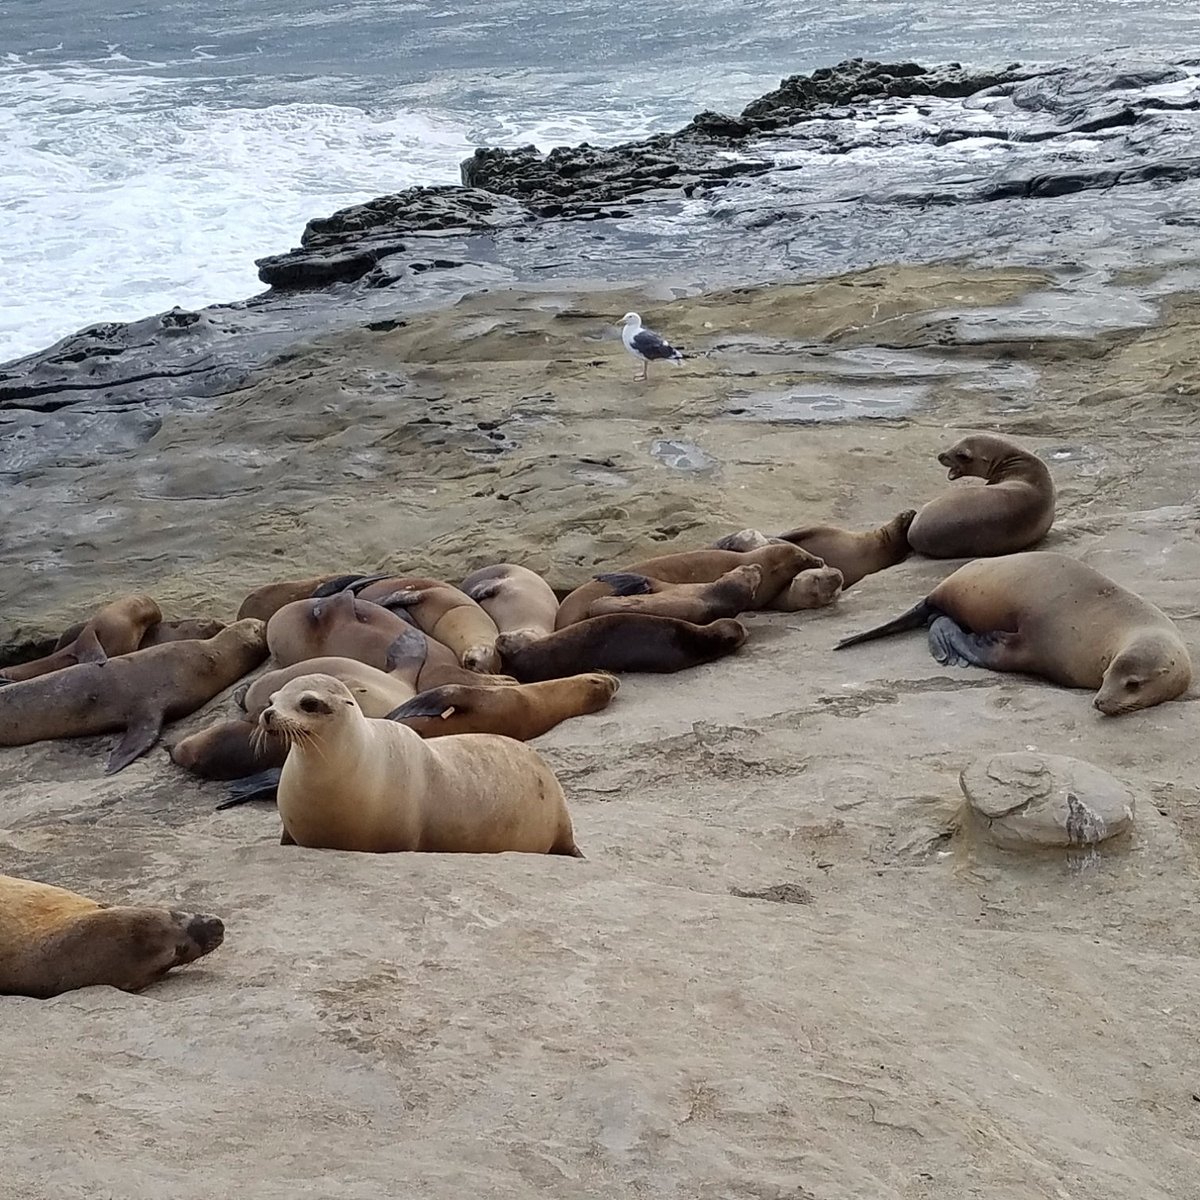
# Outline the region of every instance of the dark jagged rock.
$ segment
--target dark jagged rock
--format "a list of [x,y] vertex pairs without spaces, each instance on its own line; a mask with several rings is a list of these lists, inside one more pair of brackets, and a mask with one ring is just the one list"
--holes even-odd
[[372,272],[383,259],[410,250],[410,240],[421,235],[465,235],[528,221],[529,213],[511,201],[470,186],[417,187],[343,209],[329,216],[310,220],[301,237],[301,248],[256,260],[262,282],[279,289],[321,287],[334,282],[360,279]]

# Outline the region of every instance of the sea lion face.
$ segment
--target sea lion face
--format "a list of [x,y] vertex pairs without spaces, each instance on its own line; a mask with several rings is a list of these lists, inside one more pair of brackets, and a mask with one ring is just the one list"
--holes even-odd
[[937,454],[938,462],[948,468],[948,479],[952,481],[966,475],[985,475],[987,470],[981,470],[972,446],[970,444],[971,439],[964,439],[947,450]]
[[164,910],[106,906],[92,917],[87,927],[97,944],[109,943],[116,952],[106,955],[107,965],[104,982],[127,991],[136,992],[166,975],[172,968],[194,961],[210,953],[222,944],[224,937],[224,924],[217,916]]
[[236,642],[250,650],[266,652],[266,623],[258,618],[244,618],[227,626],[215,635],[215,639],[226,639]]
[[[896,515],[884,528],[884,534],[890,540],[897,540],[906,539],[908,530],[916,516],[916,510],[906,510]],[[941,455],[938,460],[941,461]]]
[[840,570],[829,567],[822,567],[803,571],[796,576],[786,590],[789,602],[795,609],[824,607],[832,603],[842,591],[844,578]]
[[705,631],[716,636],[731,650],[738,648],[747,640],[748,630],[738,620],[731,618],[723,618],[704,626]]
[[1162,638],[1151,635],[1137,640],[1114,657],[1104,675],[1102,684],[1093,701],[1094,707],[1106,716],[1118,716],[1175,698],[1188,688],[1191,677],[1191,665],[1169,642]]
[[362,715],[354,696],[344,683],[328,674],[299,675],[271,695],[259,718],[260,728],[280,736],[290,744],[302,742],[340,720],[349,709]]
[[484,674],[493,674],[499,672],[501,668],[500,655],[495,644],[486,644],[468,648],[464,653],[462,659],[462,664],[465,669]]

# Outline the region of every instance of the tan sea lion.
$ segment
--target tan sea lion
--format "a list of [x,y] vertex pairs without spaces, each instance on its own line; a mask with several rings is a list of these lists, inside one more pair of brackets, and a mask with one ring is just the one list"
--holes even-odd
[[458,685],[447,685],[421,693],[386,715],[388,719],[401,722],[426,738],[472,733],[498,734],[523,742],[537,737],[569,718],[598,711],[608,706],[619,687],[619,679],[607,672],[591,672],[541,682],[501,688]]
[[1102,713],[1114,716],[1155,705],[1182,695],[1190,685],[1192,669],[1189,653],[1172,621],[1162,611],[1087,565],[1061,554],[1037,551],[972,561],[951,574],[911,610],[877,628],[841,640],[836,649],[928,624],[930,650],[939,663],[1037,675],[1066,687],[1099,689],[1092,703]]
[[496,641],[507,671],[522,682],[537,682],[592,671],[668,673],[719,659],[735,651],[746,641],[747,629],[734,619],[721,619],[702,626],[671,618],[639,614],[612,614],[578,621],[540,640],[508,646],[505,634]]
[[246,714],[245,720],[255,724],[270,700],[270,696],[292,679],[309,674],[329,675],[345,684],[366,716],[380,719],[418,693],[414,682],[401,675],[385,672],[353,659],[333,656],[326,656],[300,662],[290,666],[267,672],[255,679],[237,699]]
[[920,508],[906,534],[911,547],[919,553],[940,558],[999,556],[1022,551],[1040,541],[1051,527],[1055,514],[1055,488],[1049,471],[1041,459],[1004,438],[987,434],[967,436],[937,456],[940,463],[947,467],[950,481],[967,475],[985,479],[985,486],[953,488]]
[[269,769],[282,767],[287,751],[286,743],[247,720],[222,720],[180,740],[170,747],[169,754],[173,762],[199,777],[211,780],[230,780],[241,779]]
[[548,765],[533,749],[513,739],[486,734],[457,735],[427,741],[401,723],[364,717],[346,686],[330,676],[315,675],[296,678],[277,691],[259,723],[287,739],[290,748],[279,780],[277,802],[286,838],[299,846],[369,852],[425,851],[436,852],[495,853],[510,851],[580,856],[562,789]]
[[93,735],[124,729],[108,760],[106,775],[118,772],[153,746],[165,722],[190,714],[260,664],[267,654],[265,630],[261,621],[249,619],[233,623],[212,639],[173,642],[102,661],[81,664],[0,689],[0,745],[25,745],[42,740]]
[[385,671],[395,669],[399,656],[410,653],[417,643],[407,636],[412,627],[407,621],[377,604],[357,599],[350,590],[343,590],[334,596],[293,601],[282,606],[267,622],[267,638],[272,657],[281,666],[290,666],[308,659],[328,656],[352,658]]
[[[670,584],[695,584],[710,583],[741,565],[756,564],[763,568],[763,579],[756,593],[754,609],[770,607],[777,596],[801,571],[823,567],[822,560],[791,544],[771,544],[745,553],[707,548],[661,556],[622,568],[619,573],[639,574]],[[561,630],[573,623],[585,619],[593,603],[599,598],[613,594],[613,587],[594,578],[572,592],[562,601],[556,620],[556,629]]]
[[238,612],[238,619],[253,617],[267,621],[284,606],[295,601],[312,598],[317,590],[344,581],[343,587],[363,577],[352,574],[325,575],[295,580],[280,581],[265,585],[251,592],[243,601]]
[[908,528],[915,515],[915,510],[906,510],[878,528],[870,531],[854,531],[831,525],[803,525],[772,536],[750,528],[728,535],[714,543],[714,548],[742,551],[758,548],[775,542],[787,542],[797,545],[824,560],[825,564],[840,571],[843,577],[843,591],[867,575],[897,564],[907,558],[911,550],[906,536]]
[[515,647],[519,641],[528,642],[544,636],[554,631],[559,601],[553,590],[540,575],[524,567],[510,563],[502,563],[480,569],[467,576],[461,583],[461,590],[479,604],[493,620],[499,632],[509,635],[508,644]]
[[74,636],[67,643],[62,641],[51,654],[30,662],[9,666],[0,671],[0,677],[15,682],[27,680],[82,663],[102,661],[106,658],[128,654],[136,650],[146,631],[160,621],[162,614],[155,600],[147,595],[138,594],[123,597],[101,608],[94,616],[78,627]]
[[450,648],[465,669],[482,673],[493,673],[499,670],[499,657],[495,649],[495,641],[499,631],[488,613],[468,595],[448,583],[424,577],[391,577],[373,581],[351,588],[362,599],[383,605],[392,611],[402,610],[413,623],[429,636]]
[[763,568],[758,564],[746,564],[727,572],[711,583],[697,584],[671,584],[636,573],[615,573],[596,576],[597,581],[612,586],[613,594],[593,601],[588,611],[590,617],[614,613],[630,612],[669,617],[700,625],[722,618],[733,617],[755,607],[756,595],[762,584]]
[[135,993],[163,977],[171,969],[203,957],[222,945],[225,927],[218,917],[150,907],[104,905],[69,890],[0,874],[0,994],[28,996],[43,999],[88,986],[105,985]]
[[[156,622],[149,626],[141,638],[136,648],[143,649],[173,641],[211,638],[228,626],[226,622],[211,618],[190,618]],[[82,622],[70,627],[61,634],[55,647],[56,652],[75,639],[87,624]]]

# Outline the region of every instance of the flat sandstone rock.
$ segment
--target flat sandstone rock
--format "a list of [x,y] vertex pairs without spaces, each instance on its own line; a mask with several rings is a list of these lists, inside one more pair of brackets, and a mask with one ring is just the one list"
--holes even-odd
[[961,773],[960,784],[973,814],[978,818],[989,841],[1009,849],[1033,846],[1056,847],[1094,845],[1129,831],[1134,823],[1135,799],[1133,792],[1109,773],[1087,762],[1071,757],[1020,752],[976,760]]

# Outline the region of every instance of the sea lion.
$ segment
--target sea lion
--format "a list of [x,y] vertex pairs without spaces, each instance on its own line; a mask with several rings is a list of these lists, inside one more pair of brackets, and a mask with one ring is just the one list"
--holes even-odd
[[494,645],[499,631],[488,613],[468,595],[448,583],[424,577],[390,577],[380,580],[369,580],[352,586],[351,590],[362,599],[383,605],[393,612],[402,610],[418,628],[453,651],[464,668],[481,673],[493,673],[499,670],[500,661]]
[[916,552],[936,558],[977,557],[1003,555],[1022,551],[1040,541],[1051,527],[1055,514],[1055,488],[1048,467],[1037,457],[1004,438],[988,434],[967,436],[936,457],[948,470],[949,480],[967,476],[983,477],[985,486],[953,488],[925,505],[917,513],[907,532],[908,542]]
[[929,648],[939,663],[1037,675],[1066,687],[1098,689],[1092,704],[1102,713],[1114,716],[1155,705],[1179,696],[1190,686],[1192,668],[1189,654],[1173,622],[1159,609],[1078,560],[1057,553],[1036,551],[972,561],[954,572],[910,610],[877,628],[841,640],[835,650],[930,623]]
[[514,739],[487,734],[458,735],[426,741],[403,724],[364,717],[346,685],[328,675],[299,676],[281,688],[260,716],[260,724],[286,738],[290,749],[279,780],[277,801],[286,839],[300,846],[364,852],[420,851],[477,853],[524,852],[583,856],[577,848],[562,789],[548,765],[533,749]]
[[279,608],[267,623],[267,638],[272,657],[280,666],[290,666],[312,658],[329,656],[353,658],[383,671],[393,671],[404,654],[411,654],[417,643],[407,636],[413,627],[400,617],[377,604],[358,599],[347,589],[330,597],[292,601]]
[[0,688],[0,745],[24,745],[47,739],[85,736],[125,730],[110,754],[105,774],[115,774],[148,750],[157,739],[164,723],[191,713],[260,664],[268,653],[263,622],[248,618],[232,624],[211,639],[173,642],[98,662],[79,664],[41,677]]
[[299,600],[313,598],[316,592],[338,584],[333,590],[338,591],[363,577],[356,574],[325,575],[296,580],[285,580],[265,585],[251,592],[243,601],[238,612],[238,619],[254,617],[267,622],[281,607]]
[[387,714],[387,718],[404,724],[426,738],[472,733],[498,734],[523,742],[537,737],[569,718],[598,711],[608,706],[619,687],[619,679],[606,672],[590,672],[546,681],[501,688],[458,685],[447,685],[421,693]]
[[510,646],[535,640],[554,631],[559,601],[553,590],[539,574],[517,564],[503,563],[482,568],[467,576],[460,585],[462,591],[478,603],[492,619],[500,633],[509,635],[508,642]]
[[292,679],[309,674],[329,675],[345,684],[366,716],[374,718],[383,717],[417,694],[415,677],[411,680],[398,674],[385,672],[350,658],[327,656],[308,660],[265,673],[257,678],[236,699],[245,712],[247,721],[256,724],[262,711],[269,704],[271,695]]
[[286,743],[263,730],[255,723],[243,719],[219,721],[175,743],[169,750],[169,756],[177,765],[202,778],[213,780],[230,780],[241,779],[269,769],[282,767],[287,751]]
[[733,617],[755,606],[755,598],[762,584],[763,568],[757,563],[737,567],[708,584],[670,584],[631,572],[600,575],[595,579],[612,587],[614,594],[593,600],[587,616],[600,616],[615,613],[640,613],[668,617],[703,625],[722,618]]
[[0,993],[46,999],[84,986],[103,985],[134,993],[165,976],[171,969],[203,957],[220,946],[224,938],[224,923],[215,916],[148,907],[105,905],[66,889],[0,874]]
[[162,614],[156,602],[149,595],[137,594],[123,597],[103,607],[77,629],[73,637],[64,643],[62,637],[52,654],[29,662],[9,666],[0,671],[0,676],[13,683],[28,680],[82,663],[97,662],[136,651],[146,631],[161,620]]
[[504,634],[496,641],[506,669],[521,682],[537,682],[592,671],[668,673],[712,661],[735,652],[747,638],[746,628],[734,619],[721,619],[703,626],[667,617],[639,614],[612,614],[584,619],[537,641],[509,646]]
[[831,525],[809,525],[799,526],[773,536],[749,528],[720,539],[713,544],[714,548],[741,551],[746,551],[774,543],[787,542],[799,546],[824,560],[825,564],[840,571],[843,577],[843,591],[867,575],[897,564],[907,558],[911,550],[906,535],[916,510],[906,510],[878,528],[870,531],[854,531]]
[[[157,622],[149,626],[141,638],[136,648],[143,649],[173,641],[211,638],[227,626],[226,622],[212,618],[189,618]],[[55,647],[56,652],[72,642],[87,625],[84,621],[70,627],[61,634]]]
[[[761,565],[764,575],[755,597],[754,609],[770,607],[777,596],[801,571],[824,567],[822,560],[791,544],[771,544],[745,553],[707,548],[661,556],[621,568],[618,573],[640,574],[665,583],[684,584],[710,583],[737,567],[750,564]],[[613,587],[594,578],[569,594],[562,602],[556,620],[556,629],[561,630],[574,623],[585,619],[593,603],[601,597],[613,594]]]

